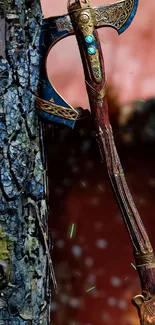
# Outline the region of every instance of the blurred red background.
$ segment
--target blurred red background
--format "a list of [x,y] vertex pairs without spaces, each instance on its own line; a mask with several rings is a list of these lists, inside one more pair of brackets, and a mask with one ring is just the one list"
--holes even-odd
[[[47,139],[47,149],[49,173],[50,205],[50,228],[54,243],[54,248],[52,252],[59,290],[59,294],[53,297],[52,307],[52,325],[104,325],[110,324],[129,325],[138,325],[139,321],[135,307],[130,303],[133,296],[140,293],[140,286],[137,272],[131,265],[134,261],[130,241],[112,192],[104,165],[101,163],[90,121],[75,126],[74,131],[65,129],[56,133],[53,138],[50,129]],[[119,144],[119,153],[130,189],[148,232],[153,245],[155,246],[154,229],[154,218],[155,210],[154,206],[155,188],[155,155],[152,146],[125,147]]]
[[[101,163],[95,140],[93,127],[90,120],[77,123],[75,130],[64,129],[53,132],[48,128],[46,140],[49,175],[50,228],[54,243],[54,248],[52,252],[59,289],[59,294],[53,297],[51,308],[52,314],[52,325],[135,325],[139,324],[137,313],[131,302],[132,297],[140,292],[139,280],[136,271],[130,264],[134,263],[131,244],[111,190],[104,165]],[[100,32],[106,67],[108,83],[114,94],[110,107],[110,112],[116,111],[116,116],[121,106],[139,98],[144,99],[154,96],[155,68],[153,61],[155,54],[155,35],[153,27],[155,4],[153,0],[140,0],[138,12],[133,22],[127,31],[119,37],[115,31],[106,28]],[[152,241],[155,247],[154,230],[154,219],[155,173],[154,168],[155,162],[154,145],[144,145],[126,146],[117,141],[118,148],[129,186]],[[88,107],[88,104],[80,58],[75,39],[71,37],[62,41],[53,48],[48,58],[48,73],[58,91],[74,106]],[[63,14],[66,10],[67,0],[56,1],[42,0],[43,10],[45,17],[54,15]],[[93,5],[99,5],[109,2],[106,0],[91,1]],[[71,237],[71,227],[74,232]]]

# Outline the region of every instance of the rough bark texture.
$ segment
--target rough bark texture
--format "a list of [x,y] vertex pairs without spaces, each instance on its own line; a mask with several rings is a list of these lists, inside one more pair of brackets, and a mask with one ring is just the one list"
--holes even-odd
[[35,98],[33,94],[37,88],[39,76],[38,69],[38,44],[41,18],[41,12],[39,0],[27,1],[29,0],[3,0],[0,4],[0,128],[1,132],[0,143],[0,180],[1,178],[0,210],[0,325],[5,324],[49,324],[49,303],[50,299],[49,284],[49,272],[46,243],[47,233],[46,179],[45,166],[43,151],[42,128],[37,119],[34,106]]

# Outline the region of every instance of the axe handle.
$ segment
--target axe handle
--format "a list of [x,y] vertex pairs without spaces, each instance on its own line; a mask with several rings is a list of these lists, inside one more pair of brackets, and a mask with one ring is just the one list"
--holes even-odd
[[140,277],[142,292],[146,300],[155,294],[155,263],[153,250],[146,231],[133,200],[126,182],[124,174],[117,151],[115,146],[112,129],[109,120],[108,107],[105,94],[106,92],[106,84],[104,62],[100,43],[97,31],[93,29],[93,36],[96,42],[99,55],[99,63],[100,65],[102,78],[99,82],[94,79],[92,72],[92,68],[90,62],[90,57],[88,54],[88,49],[85,43],[85,38],[83,33],[83,29],[78,23],[79,16],[76,11],[70,12],[72,21],[80,52],[84,70],[87,91],[89,99],[91,111],[95,126],[97,140],[102,160],[105,160],[110,181],[122,215],[126,227],[132,243],[137,269]]

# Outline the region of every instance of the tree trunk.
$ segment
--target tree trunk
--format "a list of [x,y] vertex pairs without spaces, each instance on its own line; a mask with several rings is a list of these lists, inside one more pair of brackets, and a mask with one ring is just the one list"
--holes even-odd
[[34,93],[36,92],[39,78],[38,59],[39,59],[38,46],[41,18],[42,18],[39,0],[0,0],[0,128],[1,132],[0,143],[0,177],[1,177],[0,210],[0,325],[14,324],[42,324],[46,325],[50,323],[49,311],[50,295],[49,266],[51,267],[48,251],[47,238],[47,228],[46,181],[45,162],[43,148],[42,126],[38,121],[36,116],[34,107],[35,99]]

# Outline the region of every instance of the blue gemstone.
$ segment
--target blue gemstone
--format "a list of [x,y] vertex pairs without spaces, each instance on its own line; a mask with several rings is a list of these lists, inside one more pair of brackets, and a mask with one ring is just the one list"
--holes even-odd
[[91,45],[88,49],[88,53],[91,55],[94,55],[96,52],[96,48],[92,46]]
[[94,40],[93,36],[89,35],[88,34],[85,38],[85,41],[90,44],[90,42],[91,44]]

